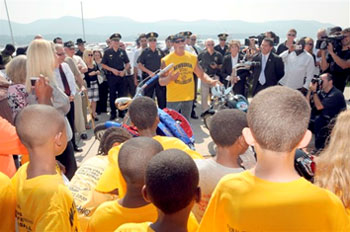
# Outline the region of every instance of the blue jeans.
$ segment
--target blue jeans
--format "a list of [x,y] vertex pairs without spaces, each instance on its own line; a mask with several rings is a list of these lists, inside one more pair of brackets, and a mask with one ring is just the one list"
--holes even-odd
[[190,117],[192,109],[193,100],[189,101],[185,101],[173,102],[167,102],[167,108],[175,110],[179,112],[190,122]]

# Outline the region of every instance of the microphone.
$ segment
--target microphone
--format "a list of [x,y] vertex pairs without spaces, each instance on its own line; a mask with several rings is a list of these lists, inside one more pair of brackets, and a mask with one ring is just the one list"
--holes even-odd
[[161,70],[160,71],[158,74],[159,76],[170,70],[174,65],[174,63],[170,63],[168,66]]

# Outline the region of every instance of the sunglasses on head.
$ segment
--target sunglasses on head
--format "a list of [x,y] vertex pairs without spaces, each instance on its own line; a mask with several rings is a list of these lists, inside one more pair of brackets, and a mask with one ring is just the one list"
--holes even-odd
[[186,40],[182,39],[180,40],[176,40],[175,43],[182,43]]

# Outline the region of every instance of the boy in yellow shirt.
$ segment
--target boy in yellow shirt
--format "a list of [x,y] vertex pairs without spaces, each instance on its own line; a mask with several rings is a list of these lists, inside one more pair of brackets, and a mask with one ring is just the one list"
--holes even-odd
[[[156,134],[157,127],[159,122],[158,109],[155,102],[151,98],[147,97],[140,97],[133,100],[129,107],[128,111],[130,118],[131,122],[136,126],[141,137],[142,136],[151,137],[159,142],[163,146],[164,150],[174,148],[182,150],[186,152],[190,156],[194,159],[200,159],[203,157],[197,152],[192,150],[184,143],[180,139],[173,137],[160,136]],[[119,197],[124,197],[126,190],[126,185],[125,181],[120,173],[118,162],[118,154],[121,146],[117,146],[110,150],[108,156],[109,164],[100,179],[96,186],[96,190],[102,192],[110,192],[118,188],[119,193]]]
[[78,225],[77,212],[72,195],[64,183],[56,163],[55,157],[63,152],[67,145],[66,132],[64,117],[53,107],[46,105],[32,105],[23,109],[16,117],[15,124],[17,133],[21,141],[26,147],[29,153],[30,161],[21,167],[13,178],[12,181],[16,194],[16,217],[19,231],[70,231],[74,232],[80,230]]
[[0,214],[1,220],[0,227],[0,231],[15,231],[15,205],[16,207],[15,195],[14,190],[11,184],[10,178],[1,172],[0,173]]
[[157,213],[156,208],[142,197],[141,190],[144,184],[145,173],[148,163],[152,157],[163,150],[163,148],[159,142],[151,138],[145,137],[137,137],[126,141],[122,146],[119,152],[119,159],[118,159],[120,170],[127,184],[127,190],[125,196],[118,200],[106,202],[100,205],[92,216],[88,227],[88,231],[99,231],[104,232],[113,231],[123,224],[130,222],[134,222],[155,221],[157,217]]
[[195,201],[199,201],[200,197],[199,178],[198,170],[193,160],[183,151],[176,149],[170,149],[161,152],[153,157],[149,163],[146,171],[145,184],[142,190],[143,195],[145,199],[153,203],[158,208],[158,217],[155,222],[133,223],[124,224],[115,231],[119,232],[154,231],[180,232],[193,231],[195,225],[190,225],[188,220],[190,213]]
[[237,174],[231,174],[222,178],[215,189],[200,225],[199,231],[221,232],[228,231],[350,231],[348,219],[341,201],[332,193],[316,186],[299,176],[294,167],[294,155],[296,149],[305,147],[311,139],[311,132],[307,129],[310,116],[310,108],[304,96],[298,91],[279,86],[271,87],[260,92],[254,97],[249,107],[247,117],[249,128],[243,129],[243,134],[248,144],[254,146],[257,156],[257,164],[254,169]]

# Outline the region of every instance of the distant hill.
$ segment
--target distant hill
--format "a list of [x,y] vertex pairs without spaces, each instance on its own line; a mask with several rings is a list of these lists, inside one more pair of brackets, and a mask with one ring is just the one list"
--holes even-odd
[[[248,22],[237,20],[227,20],[223,21],[207,20],[190,21],[188,22],[176,20],[169,20],[153,22],[140,22],[124,17],[102,17],[91,19],[85,19],[85,24],[86,40],[89,42],[101,42],[114,32],[118,32],[122,34],[123,40],[128,41],[135,40],[138,34],[145,32],[155,31],[160,35],[160,39],[165,39],[169,34],[173,34],[180,31],[189,30],[200,36],[201,38],[214,37],[219,33],[226,32],[230,34],[232,38],[242,39],[250,35],[255,35],[269,30],[273,31],[278,35],[283,38],[289,28],[294,28],[298,31],[298,35],[315,37],[316,33],[319,28],[325,28],[333,26],[332,24],[318,22],[316,21],[295,20],[283,21],[272,21],[261,23]],[[65,40],[74,40],[79,37],[82,37],[82,19],[77,17],[66,16],[56,19],[42,19],[26,24],[12,22],[12,26],[16,44],[28,44],[36,34],[42,34],[46,39],[51,39],[59,35]],[[0,45],[11,42],[7,20],[0,20]]]

